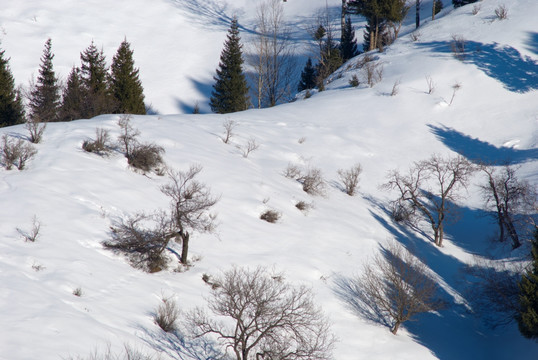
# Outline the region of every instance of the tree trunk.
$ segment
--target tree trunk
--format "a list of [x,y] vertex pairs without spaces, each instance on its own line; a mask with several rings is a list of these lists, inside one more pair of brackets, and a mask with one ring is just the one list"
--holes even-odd
[[401,323],[399,322],[401,321],[397,321],[394,326],[392,330],[391,329],[392,334],[396,335],[397,332]]
[[505,223],[510,237],[511,237],[512,241],[512,248],[515,249],[521,246],[518,235],[512,220],[508,213],[504,213],[506,214],[502,217],[505,219]]
[[187,262],[188,258],[189,240],[190,234],[187,232],[181,234],[182,244],[181,264],[187,265],[188,261]]
[[347,0],[342,0],[341,19],[341,40],[343,40],[342,38],[345,32],[345,19],[347,11]]
[[417,29],[420,25],[420,1],[422,0],[416,0],[416,27]]
[[432,5],[432,20],[436,19],[435,18],[436,6],[436,0],[433,0]]

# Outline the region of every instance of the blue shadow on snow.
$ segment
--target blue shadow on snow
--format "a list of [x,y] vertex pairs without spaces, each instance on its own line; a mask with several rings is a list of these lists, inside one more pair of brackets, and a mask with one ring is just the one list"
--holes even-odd
[[538,148],[528,149],[521,150],[507,147],[496,147],[496,146],[481,140],[464,134],[454,129],[442,125],[438,126],[429,124],[430,131],[449,148],[467,158],[474,163],[482,163],[494,165],[517,164],[538,159]]
[[[486,44],[472,41],[465,41],[465,46],[464,63],[473,64],[489,76],[501,82],[506,89],[513,92],[523,93],[538,89],[538,62],[527,56],[523,56],[517,49],[509,46],[503,46],[497,43]],[[417,46],[428,48],[435,52],[449,54],[452,52],[452,42],[435,41],[435,42],[418,43]],[[532,51],[536,51],[536,33],[531,33],[531,37],[530,44]]]

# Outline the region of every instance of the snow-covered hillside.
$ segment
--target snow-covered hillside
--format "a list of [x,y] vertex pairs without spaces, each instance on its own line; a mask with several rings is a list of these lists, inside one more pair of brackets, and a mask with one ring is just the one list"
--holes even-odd
[[[115,115],[48,125],[36,156],[23,171],[0,169],[0,360],[53,359],[82,355],[109,344],[118,352],[125,343],[172,358],[180,358],[166,334],[153,322],[152,314],[164,296],[174,296],[183,311],[202,304],[209,291],[201,275],[216,274],[233,266],[266,266],[284,272],[291,283],[311,285],[339,340],[334,353],[334,359],[535,359],[538,345],[521,337],[515,324],[490,330],[466,306],[463,266],[477,256],[493,251],[506,260],[525,256],[527,245],[513,252],[490,242],[496,228],[484,214],[477,186],[483,179],[477,175],[460,203],[463,217],[446,228],[447,238],[440,249],[428,239],[394,223],[386,211],[387,202],[395,196],[379,188],[392,168],[405,170],[414,162],[434,154],[461,154],[473,161],[483,160],[499,164],[509,161],[520,166],[518,176],[538,185],[538,27],[536,23],[538,4],[535,0],[483,0],[478,14],[472,15],[472,5],[453,10],[448,0],[437,21],[428,21],[430,1],[423,1],[424,22],[416,42],[410,35],[415,23],[410,15],[399,39],[383,53],[373,53],[383,67],[383,79],[370,89],[365,83],[363,71],[353,66],[362,59],[354,58],[333,75],[326,91],[280,106],[225,115],[187,115],[196,101],[207,111],[207,97],[230,18],[236,13],[246,30],[252,27],[257,1],[237,0],[160,0],[74,1],[7,0],[0,17],[1,39],[17,82],[24,84],[37,69],[45,38],[52,37],[56,70],[65,77],[92,39],[103,47],[109,60],[125,35],[132,44],[148,102],[162,115],[133,116],[133,124],[141,131],[141,139],[165,147],[164,159],[170,168],[185,170],[193,163],[204,166],[200,178],[220,200],[215,207],[219,224],[215,234],[193,234],[190,255],[197,260],[189,271],[147,274],[134,269],[122,258],[104,249],[100,243],[110,237],[109,228],[115,221],[137,212],[168,208],[168,199],[158,190],[167,177],[133,172],[120,152],[104,158],[81,150],[82,141],[94,137],[96,127],[108,129],[114,139],[120,134]],[[412,249],[428,263],[450,306],[438,313],[419,316],[417,322],[405,323],[396,337],[385,327],[359,317],[338,294],[336,282],[359,273],[363,262],[393,238]],[[289,163],[321,168],[328,185],[325,196],[308,196],[297,182],[282,176]],[[285,13],[300,31],[326,2],[322,0],[287,0]],[[362,164],[359,194],[351,198],[341,191],[337,171]],[[453,34],[466,38],[467,54],[464,61],[456,60],[450,51]],[[37,242],[25,242],[16,229],[29,230],[35,215],[42,224]],[[226,145],[221,139],[225,120],[237,121],[236,136]],[[283,217],[274,225],[258,219],[265,209],[279,210]],[[0,129],[0,135],[27,136],[23,125]],[[505,21],[494,20],[494,9],[504,3],[510,13]],[[253,137],[261,147],[243,158],[241,149]],[[305,214],[294,205],[302,200],[314,206]],[[363,83],[355,89],[348,84],[355,73]],[[435,82],[435,92],[428,94],[427,76]],[[338,8],[340,1],[330,0],[329,7]],[[398,80],[398,95],[389,96]],[[449,106],[456,82],[460,87]],[[80,287],[81,297],[72,295]]]

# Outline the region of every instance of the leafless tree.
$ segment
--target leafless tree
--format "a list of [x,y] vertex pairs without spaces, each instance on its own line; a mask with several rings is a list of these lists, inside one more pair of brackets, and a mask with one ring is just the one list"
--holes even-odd
[[257,143],[255,138],[253,137],[252,136],[244,146],[238,146],[238,147],[241,151],[244,158],[248,158],[249,154],[254,151],[258,149],[260,145]]
[[507,165],[501,169],[491,166],[482,166],[481,168],[487,177],[487,183],[481,186],[484,201],[488,210],[494,210],[495,217],[499,230],[499,241],[503,242],[506,238],[506,231],[512,242],[512,247],[515,249],[521,245],[517,229],[519,220],[518,215],[527,214],[531,212],[536,202],[536,192],[528,182],[518,179],[515,167]]
[[213,286],[208,301],[209,314],[199,307],[187,316],[198,338],[207,335],[215,335],[222,344],[233,352],[232,357],[237,360],[268,360],[272,359],[287,360],[314,359],[319,360],[330,359],[335,339],[330,333],[328,320],[314,303],[312,291],[304,286],[295,287],[286,282],[281,274],[274,274],[263,268],[252,270],[235,267],[223,273],[214,281],[219,286]]
[[129,158],[133,149],[138,142],[137,138],[140,134],[140,131],[132,126],[131,121],[132,116],[128,114],[124,114],[119,117],[118,124],[121,131],[118,140],[124,152],[126,157]]
[[362,274],[350,280],[343,284],[339,284],[341,290],[347,292],[346,296],[353,306],[369,319],[378,321],[390,327],[392,333],[396,334],[401,324],[412,319],[417,314],[441,309],[445,305],[437,296],[438,287],[436,283],[428,274],[428,270],[426,265],[398,243],[390,242],[385,249],[384,254],[378,253],[369,261],[365,263]]
[[435,154],[426,160],[416,162],[407,175],[402,175],[399,171],[395,170],[389,173],[387,182],[382,187],[389,190],[397,190],[398,198],[392,202],[395,219],[408,220],[412,223],[425,217],[430,224],[434,234],[435,245],[442,246],[445,222],[452,214],[452,205],[458,198],[456,190],[467,186],[468,182],[476,167],[462,156],[451,157],[445,158]]
[[195,179],[202,169],[200,165],[192,165],[187,172],[171,170],[168,172],[170,183],[161,187],[161,191],[170,198],[171,215],[170,215],[173,231],[176,235],[176,239],[182,243],[181,264],[188,265],[188,256],[190,233],[194,231],[203,232],[209,232],[214,230],[215,224],[215,216],[209,213],[209,210],[218,202],[218,198],[212,196],[208,187]]
[[15,165],[18,170],[22,170],[26,167],[26,162],[37,154],[37,151],[31,143],[26,142],[22,139],[15,140],[10,138],[7,134],[4,134],[2,138],[2,142],[0,146],[0,158],[3,164],[7,170],[11,170]]
[[167,332],[171,332],[177,329],[177,322],[180,315],[180,311],[178,307],[177,302],[172,298],[163,296],[154,316],[154,321],[163,331]]
[[254,79],[256,94],[258,101],[258,108],[265,106],[274,106],[280,101],[291,95],[296,65],[294,54],[294,47],[290,39],[291,35],[290,30],[284,19],[283,5],[281,0],[266,0],[257,7],[257,14],[256,35],[253,41],[253,53],[248,62],[250,66],[254,69]]
[[17,232],[26,240],[24,241],[34,242],[37,240],[40,235],[41,223],[38,219],[36,215],[34,215],[32,221],[32,228],[28,231],[23,230],[19,228],[16,228]]
[[112,148],[110,141],[109,131],[105,129],[101,128],[96,128],[96,136],[94,140],[85,140],[82,145],[83,150],[89,152],[95,153],[101,155],[107,155],[111,152]]
[[230,119],[226,119],[223,124],[224,132],[225,130],[224,136],[220,139],[226,144],[228,144],[230,140],[234,135],[234,130],[237,126],[237,122],[235,121]]

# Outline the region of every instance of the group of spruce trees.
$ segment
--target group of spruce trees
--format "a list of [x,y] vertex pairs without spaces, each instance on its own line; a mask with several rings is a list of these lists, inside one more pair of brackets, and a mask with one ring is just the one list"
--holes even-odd
[[37,80],[26,93],[28,104],[26,112],[23,102],[23,97],[21,89],[16,88],[13,76],[9,66],[9,59],[4,56],[5,51],[0,51],[0,127],[18,124],[26,121],[41,122],[69,121],[84,118],[90,118],[100,114],[114,113],[146,114],[146,108],[144,102],[143,88],[139,76],[139,70],[134,66],[133,53],[126,39],[122,42],[113,58],[110,70],[107,66],[103,51],[98,49],[93,42],[80,55],[81,67],[73,67],[67,79],[65,86],[61,85],[53,67],[52,40],[48,39],[45,44],[38,75]]

